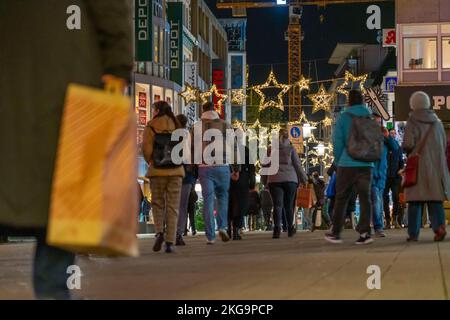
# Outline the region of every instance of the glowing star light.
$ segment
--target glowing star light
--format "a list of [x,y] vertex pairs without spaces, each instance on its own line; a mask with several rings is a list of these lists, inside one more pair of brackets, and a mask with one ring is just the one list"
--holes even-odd
[[185,90],[178,94],[184,99],[185,104],[188,104],[192,102],[197,102],[197,99],[199,91],[198,89],[186,84],[186,86]]
[[224,102],[228,97],[227,95],[223,94],[220,93],[215,84],[214,84],[209,91],[204,92],[200,94],[200,97],[202,104],[208,102],[208,98],[214,95],[215,96],[219,98],[219,99],[217,102],[216,111],[220,111],[222,106]]
[[331,118],[327,117],[322,121],[323,126],[327,127],[332,125],[333,120]]
[[336,88],[336,91],[348,97],[349,93],[349,89],[348,91],[347,88],[351,82],[350,90],[351,88],[352,90],[354,82],[359,82],[359,88],[363,94],[365,91],[364,85],[367,80],[368,76],[367,74],[360,76],[355,76],[347,70],[345,73],[345,80],[343,84]]
[[[254,91],[261,97],[259,108],[262,110],[268,107],[273,107],[278,108],[282,110],[284,109],[283,97],[291,87],[288,85],[280,84],[277,80],[272,70],[268,78],[264,84],[253,87]],[[262,90],[269,88],[276,88],[282,90],[278,93],[276,101],[272,100],[267,100]]]
[[303,75],[300,80],[294,85],[298,87],[300,91],[304,90],[309,91],[310,87],[310,85],[311,79],[306,79]]
[[235,89],[231,90],[231,100],[233,104],[242,105],[243,105],[246,100],[247,96],[245,92],[245,89]]
[[316,94],[314,94],[308,95],[309,99],[313,102],[313,108],[312,113],[314,113],[320,110],[327,110],[330,108],[332,99],[333,99],[333,94],[328,94],[323,85],[322,83],[319,89],[319,90]]

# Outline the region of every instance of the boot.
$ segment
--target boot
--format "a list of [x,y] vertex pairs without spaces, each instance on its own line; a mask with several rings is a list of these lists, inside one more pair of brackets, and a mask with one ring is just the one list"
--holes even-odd
[[281,231],[279,227],[274,227],[273,233],[273,237],[271,238],[275,239],[279,239],[280,237],[280,232],[281,234],[280,230]]
[[240,235],[239,228],[233,228],[233,240],[242,240],[242,237]]
[[295,227],[296,226],[292,226],[288,228],[288,237],[293,237],[296,232]]
[[181,234],[177,234],[176,241],[176,246],[184,246],[186,245],[184,241],[183,236]]
[[168,253],[173,253],[173,244],[170,242],[166,242],[166,247],[165,252]]
[[445,229],[445,225],[442,225],[435,234],[434,241],[439,242],[444,240],[447,234]]
[[159,233],[156,235],[156,239],[153,247],[153,251],[155,252],[159,252],[161,249],[162,245],[164,241],[164,237],[163,233]]

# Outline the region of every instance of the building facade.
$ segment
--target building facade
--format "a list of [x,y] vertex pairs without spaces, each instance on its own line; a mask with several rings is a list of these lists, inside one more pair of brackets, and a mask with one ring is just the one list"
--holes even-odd
[[228,94],[230,97],[227,104],[227,120],[232,121],[246,121],[246,106],[247,102],[246,95],[247,90],[246,67],[247,63],[246,42],[246,33],[247,19],[243,18],[237,18],[233,19],[221,19],[220,22],[226,31],[228,40],[228,54],[227,75],[228,73],[227,84],[229,89]]
[[[198,104],[186,105],[179,95],[185,87],[186,83],[199,88],[203,91],[208,91],[213,84],[213,65],[223,65],[223,78],[227,78],[227,36],[224,29],[203,0],[183,0],[177,1],[155,0],[134,0],[135,62],[133,76],[132,91],[138,124],[137,142],[141,151],[144,129],[146,124],[152,117],[151,104],[163,100],[172,105],[175,114],[185,113],[190,117],[192,122],[199,118],[200,110]],[[140,156],[139,174],[144,176],[146,169],[144,158]],[[217,83],[217,87],[225,93],[228,89],[227,83],[224,79],[223,84]],[[225,109],[222,109],[222,117],[225,118]]]
[[430,95],[434,109],[448,129],[450,122],[450,1],[446,0],[396,0],[396,7],[398,58],[398,85],[395,89],[396,102],[394,108],[397,121],[405,121],[410,113],[409,98],[414,92],[419,90],[424,91]]

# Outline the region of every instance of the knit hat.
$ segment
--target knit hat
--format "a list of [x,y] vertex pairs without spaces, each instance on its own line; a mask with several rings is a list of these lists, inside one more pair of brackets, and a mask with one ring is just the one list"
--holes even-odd
[[428,95],[425,92],[421,91],[417,91],[411,96],[410,101],[410,106],[412,110],[429,109],[430,109],[431,105],[430,99]]

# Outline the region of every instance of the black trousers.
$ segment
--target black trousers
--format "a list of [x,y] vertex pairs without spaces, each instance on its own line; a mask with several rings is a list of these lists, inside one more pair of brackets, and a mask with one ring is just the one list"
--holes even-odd
[[393,219],[396,219],[400,223],[398,220],[399,214],[400,203],[399,202],[399,197],[401,185],[401,177],[395,178],[389,178],[386,180],[386,184],[383,196],[384,216],[385,214],[386,225],[391,225],[391,219],[389,203],[389,193],[392,192],[393,212]]
[[229,194],[228,222],[230,232],[234,228],[241,229],[243,226],[243,221],[244,215],[248,213],[249,199],[249,195],[248,191],[243,193],[241,189],[230,189]]
[[340,234],[345,221],[345,217],[350,199],[352,194],[353,187],[355,187],[356,192],[359,196],[360,208],[360,216],[358,225],[355,229],[361,234],[370,232],[370,221],[372,214],[371,189],[372,168],[366,167],[338,167],[337,171],[336,192],[336,196],[333,217],[333,232],[336,236]]
[[270,183],[269,186],[270,192],[273,200],[274,206],[273,215],[274,221],[274,225],[279,231],[281,228],[283,216],[283,209],[286,217],[286,225],[287,229],[292,228],[294,220],[294,201],[297,188],[297,183],[291,182],[283,182],[281,183]]

